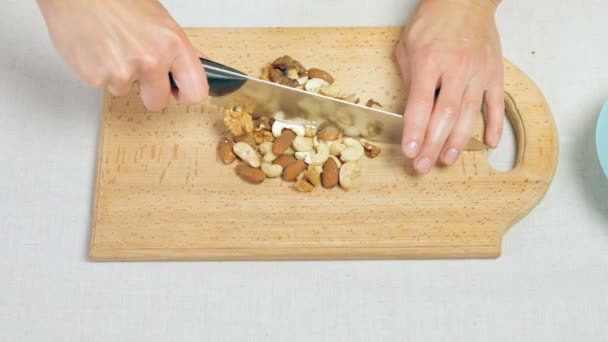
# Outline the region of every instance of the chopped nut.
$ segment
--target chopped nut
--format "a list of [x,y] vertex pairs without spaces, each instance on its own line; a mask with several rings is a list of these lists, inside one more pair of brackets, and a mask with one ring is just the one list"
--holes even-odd
[[224,123],[230,132],[235,136],[239,136],[243,134],[253,132],[253,121],[250,113],[245,112],[242,106],[235,106],[237,107],[227,108],[224,111]]
[[360,141],[365,151],[366,156],[370,158],[374,158],[378,156],[381,152],[381,148],[368,142],[367,140],[363,139],[360,140]]
[[334,98],[339,98],[340,96],[340,88],[334,85],[328,85],[320,88],[319,89],[319,93],[326,96]]
[[309,168],[304,174],[304,178],[314,186],[318,186],[321,182],[321,178],[320,177],[321,173],[315,168]]
[[303,179],[299,179],[295,184],[294,188],[300,192],[309,192],[313,191],[315,186],[309,182],[306,178],[301,178]]
[[367,107],[372,107],[374,106],[383,107],[380,103],[372,99],[369,99],[366,104]]
[[278,137],[282,134],[283,130],[288,129],[294,132],[296,135],[301,136],[305,136],[305,127],[302,125],[294,124],[279,120],[275,120],[272,126],[272,132],[273,136]]
[[298,79],[307,75],[307,70],[297,61],[286,55],[277,59],[270,65],[265,67],[262,73],[262,78],[277,83],[292,87],[299,86]]
[[274,137],[271,131],[266,129],[258,129],[260,130],[256,130],[253,134],[253,137],[255,141],[256,144],[260,144],[266,142],[273,142],[275,138]]

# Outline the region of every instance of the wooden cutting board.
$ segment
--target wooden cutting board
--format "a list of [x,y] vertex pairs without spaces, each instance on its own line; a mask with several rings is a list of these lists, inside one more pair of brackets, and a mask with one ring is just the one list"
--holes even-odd
[[[557,165],[558,143],[554,121],[542,94],[528,77],[509,62],[505,62],[507,113],[516,134],[518,151],[515,169],[506,173],[495,171],[488,164],[486,151],[465,152],[455,166],[436,169],[426,176],[414,175],[411,163],[402,157],[399,146],[383,145],[383,153],[376,159],[363,161],[363,174],[356,189],[350,191],[317,189],[309,194],[298,193],[287,183],[275,178],[257,186],[244,183],[234,173],[234,165],[226,166],[216,161],[215,148],[223,125],[218,111],[208,106],[180,106],[173,103],[162,113],[147,113],[136,93],[123,98],[114,98],[106,93],[103,107],[90,256],[94,260],[327,259],[454,258],[496,257],[500,255],[502,237],[506,230],[534,208],[547,191]],[[362,99],[374,98],[390,110],[401,111],[404,104],[400,79],[391,54],[401,30],[394,28],[246,28],[188,29],[188,34],[194,45],[213,59],[256,76],[266,63],[283,54],[289,54],[308,67],[319,67],[331,72],[343,90],[359,94]]]

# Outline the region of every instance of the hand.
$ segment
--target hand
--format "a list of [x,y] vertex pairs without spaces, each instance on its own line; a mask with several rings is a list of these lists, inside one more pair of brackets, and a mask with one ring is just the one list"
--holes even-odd
[[148,109],[155,111],[165,108],[171,91],[169,82],[168,73],[172,73],[180,90],[174,94],[179,103],[192,104],[205,100],[208,92],[208,87],[203,68],[198,59],[199,53],[194,49],[183,31],[159,2],[155,0],[105,0],[101,1],[89,0],[37,0],[38,4],[41,9],[54,44],[61,55],[82,80],[93,86],[106,86],[113,95],[120,96],[128,94],[134,84],[138,85],[141,98]]
[[[408,94],[408,100],[404,115],[403,152],[408,158],[415,158],[414,167],[417,172],[424,173],[430,171],[438,159],[447,166],[454,163],[471,137],[476,119],[480,112],[484,95],[488,111],[485,134],[485,144],[494,148],[500,140],[504,116],[503,67],[500,42],[494,18],[495,11],[499,1],[495,0],[421,0],[415,14],[406,26],[395,53]],[[435,92],[438,87],[440,91],[435,103]]]

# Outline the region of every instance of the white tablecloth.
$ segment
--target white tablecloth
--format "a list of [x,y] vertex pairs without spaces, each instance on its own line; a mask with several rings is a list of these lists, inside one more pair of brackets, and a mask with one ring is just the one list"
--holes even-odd
[[[608,181],[601,175],[593,147],[594,122],[608,91],[607,44],[608,21],[604,18],[608,3],[600,0],[578,2],[565,0],[505,1],[497,16],[506,56],[528,73],[543,90],[553,110],[560,136],[560,161],[554,182],[543,202],[504,236],[502,257],[495,260],[303,262],[92,263],[86,260],[90,225],[101,92],[80,84],[54,53],[33,0],[4,0],[0,17],[0,291],[0,341],[530,341],[607,341],[608,329]],[[218,2],[177,0],[164,2],[182,26],[292,26],[401,25],[414,3],[395,0],[283,1],[276,0],[252,1],[225,0]]]

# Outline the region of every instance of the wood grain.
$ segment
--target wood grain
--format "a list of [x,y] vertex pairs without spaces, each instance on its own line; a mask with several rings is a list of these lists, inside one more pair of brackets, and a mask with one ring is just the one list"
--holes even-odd
[[[317,189],[309,194],[298,193],[288,184],[275,178],[257,186],[244,183],[234,173],[234,165],[226,166],[216,161],[215,148],[222,130],[221,116],[214,108],[202,105],[180,106],[173,103],[161,113],[148,113],[135,93],[123,98],[115,98],[106,93],[103,107],[90,256],[92,260],[177,260],[459,258],[496,257],[500,255],[502,236],[507,229],[533,209],[542,198],[551,182],[557,163],[558,141],[552,116],[540,91],[524,73],[505,61],[505,86],[508,114],[516,133],[518,148],[517,164],[514,170],[505,173],[493,170],[488,164],[486,151],[466,151],[454,166],[436,169],[424,177],[413,174],[411,163],[401,156],[399,146],[383,145],[383,153],[376,159],[363,161],[363,176],[356,189],[350,191]],[[264,64],[283,54],[289,54],[309,68],[316,67],[331,71],[340,86],[360,95],[363,99],[374,98],[390,110],[399,111],[404,107],[403,89],[391,54],[399,33],[399,28],[275,28],[235,29],[187,29],[193,44],[214,59],[256,76]],[[481,125],[475,133],[481,138]]]

